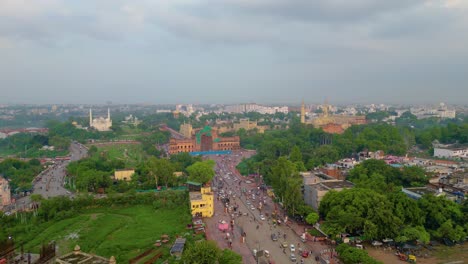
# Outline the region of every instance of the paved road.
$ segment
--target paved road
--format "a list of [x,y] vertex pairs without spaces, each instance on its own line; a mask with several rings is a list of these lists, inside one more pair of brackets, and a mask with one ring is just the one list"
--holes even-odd
[[70,147],[70,160],[58,161],[51,167],[44,171],[36,177],[33,188],[33,193],[42,195],[42,197],[46,198],[58,196],[71,196],[71,193],[64,188],[64,180],[66,173],[66,167],[71,161],[75,161],[85,157],[87,154],[87,149],[82,145],[78,143],[72,143]]
[[[44,198],[48,198],[62,195],[67,196],[73,196],[73,194],[68,191],[63,187],[63,183],[65,175],[65,168],[71,161],[75,161],[80,159],[86,157],[87,153],[87,148],[79,143],[73,142],[70,146],[70,160],[58,161],[51,167],[45,170],[40,174],[36,177],[33,183],[33,194],[41,194]],[[8,207],[8,211],[13,210],[23,210],[30,209],[31,203],[30,196],[26,196],[17,199],[16,202]]]
[[[235,168],[242,158],[250,156],[254,153],[243,152],[236,152],[229,156],[215,156],[210,157],[217,162],[216,170],[217,174],[213,182],[215,186],[223,185],[222,189],[223,195],[230,197],[230,205],[237,207],[237,212],[241,211],[241,216],[231,213],[225,211],[225,207],[219,199],[221,189],[215,190],[215,217],[205,219],[207,226],[207,234],[209,238],[216,241],[221,248],[225,248],[229,247],[229,240],[225,239],[227,234],[217,229],[217,224],[223,220],[229,223],[234,219],[234,226],[228,230],[230,236],[234,235],[234,239],[232,239],[232,249],[243,256],[244,263],[256,263],[253,257],[252,249],[268,250],[270,253],[270,259],[277,263],[291,263],[290,254],[292,253],[289,247],[283,251],[280,247],[280,242],[286,242],[295,245],[295,255],[297,259],[297,263],[301,263],[301,258],[298,251],[299,247],[308,251],[312,250],[314,255],[318,254],[321,250],[327,247],[319,243],[312,242],[305,244],[300,241],[300,237],[296,235],[304,229],[296,224],[291,227],[283,225],[275,226],[269,221],[266,215],[270,215],[275,210],[274,205],[270,198],[258,189],[256,183],[247,183],[244,177],[240,176]],[[260,200],[266,204],[263,208],[261,212],[256,208]],[[316,263],[314,258],[310,257],[303,260],[303,263]],[[280,234],[278,241],[271,240],[271,233]],[[246,232],[246,238],[245,243],[241,243],[241,236],[242,232]],[[244,187],[247,191],[246,196],[240,193]],[[252,193],[260,192],[253,200]],[[260,220],[260,214],[264,214],[265,220]],[[286,233],[286,239],[283,237]]]

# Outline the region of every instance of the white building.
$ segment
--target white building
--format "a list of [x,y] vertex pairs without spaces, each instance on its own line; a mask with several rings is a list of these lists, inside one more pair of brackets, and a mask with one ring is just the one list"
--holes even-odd
[[447,158],[467,158],[468,156],[468,146],[459,147],[443,146],[438,146],[434,148],[434,157]]
[[101,117],[94,119],[93,120],[92,114],[92,110],[90,109],[89,115],[89,119],[90,127],[95,129],[99,131],[110,131],[112,126],[112,121],[110,115],[110,111],[108,108],[108,114],[107,118]]

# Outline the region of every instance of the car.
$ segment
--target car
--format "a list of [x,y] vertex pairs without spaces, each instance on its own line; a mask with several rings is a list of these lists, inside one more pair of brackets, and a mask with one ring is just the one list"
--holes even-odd
[[281,248],[288,248],[288,243],[286,242],[282,242],[280,245]]
[[374,246],[382,246],[383,243],[379,241],[373,241],[371,244]]
[[304,252],[303,250],[301,256],[304,258],[308,258],[308,257],[310,253],[308,250],[304,250]]
[[277,241],[278,240],[278,236],[274,233],[272,233],[271,236],[272,241]]
[[253,212],[256,208],[253,206],[251,206],[250,210],[251,209]]
[[264,215],[262,214],[261,213],[260,218],[263,222],[265,219]]
[[290,250],[291,252],[295,252],[295,248],[294,244],[290,244]]
[[290,259],[292,262],[296,262],[297,260],[297,259],[294,253],[291,253],[290,255]]

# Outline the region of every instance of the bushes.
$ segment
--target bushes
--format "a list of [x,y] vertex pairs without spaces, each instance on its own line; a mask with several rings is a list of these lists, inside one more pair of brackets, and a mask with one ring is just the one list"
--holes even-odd
[[341,244],[336,247],[336,248],[341,260],[346,264],[362,263],[363,264],[377,264],[382,263],[370,257],[366,251],[352,247],[347,244]]

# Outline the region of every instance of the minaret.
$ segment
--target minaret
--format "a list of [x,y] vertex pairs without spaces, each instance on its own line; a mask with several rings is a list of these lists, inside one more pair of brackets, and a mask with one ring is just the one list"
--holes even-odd
[[300,120],[302,124],[305,124],[305,108],[304,101],[302,101],[301,108],[301,113]]
[[110,109],[108,107],[108,116],[107,118],[110,122]]
[[92,110],[90,107],[89,112],[89,127],[92,127]]

